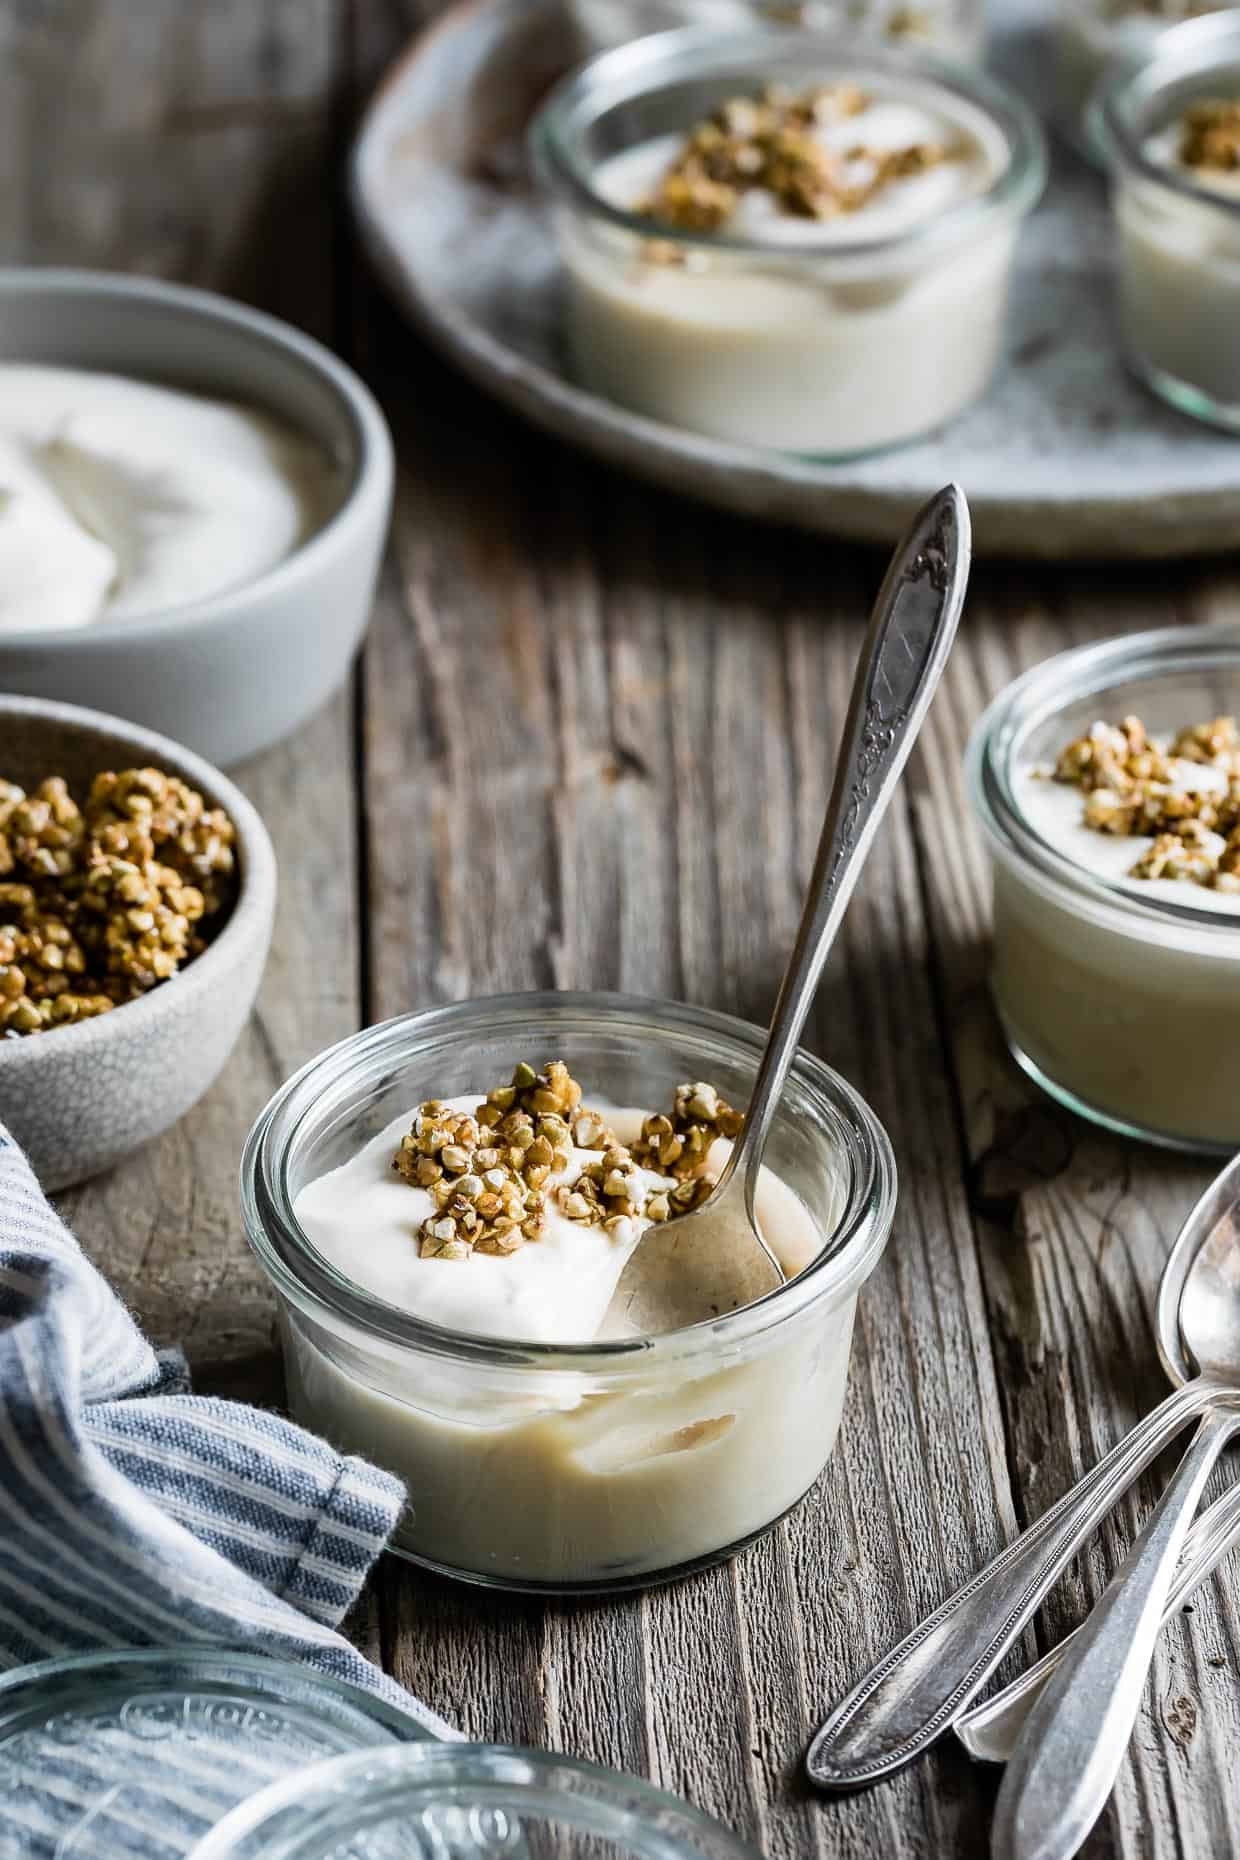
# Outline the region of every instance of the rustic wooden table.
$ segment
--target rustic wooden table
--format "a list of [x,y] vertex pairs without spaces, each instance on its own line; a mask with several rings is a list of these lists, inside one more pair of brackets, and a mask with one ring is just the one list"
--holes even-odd
[[[128,268],[213,286],[281,313],[337,346],[378,389],[393,423],[402,468],[392,548],[363,664],[352,688],[291,742],[241,772],[275,836],[283,879],[276,939],[257,1014],[219,1085],[175,1131],[110,1176],[64,1199],[68,1220],[159,1339],[184,1338],[203,1388],[279,1400],[271,1300],[241,1236],[235,1180],[243,1134],[269,1092],[308,1055],[362,1023],[412,1007],[500,989],[584,985],[665,993],[766,1017],[812,855],[855,650],[882,564],[875,556],[717,516],[623,482],[496,412],[428,353],[378,296],[354,247],[342,199],[342,159],[359,104],[416,23],[418,8],[377,0],[0,0],[0,249],[8,261]],[[772,1860],[887,1860],[984,1854],[994,1781],[950,1748],[885,1787],[848,1800],[811,1800],[795,1774],[807,1732],[826,1704],[882,1650],[1052,1500],[1164,1391],[1151,1332],[1153,1291],[1173,1233],[1207,1174],[1202,1167],[1109,1140],[1036,1099],[1003,1056],[985,993],[987,874],[961,798],[961,747],[981,703],[1021,667],[1087,637],[1181,620],[1240,620],[1240,577],[1225,565],[1062,570],[979,564],[954,664],[850,915],[807,1037],[867,1093],[891,1132],[903,1179],[894,1239],[862,1302],[842,1443],[819,1489],[797,1515],[731,1567],[618,1602],[539,1604],[445,1585],[389,1559],[355,1625],[371,1654],[473,1735],[566,1749],[655,1778],[747,1833]],[[1240,1567],[1232,1567],[1163,1638],[1131,1755],[1088,1855],[1200,1860],[1240,1852]],[[1054,1640],[1093,1599],[1153,1488],[1147,1485],[1101,1535],[1043,1614],[1038,1638]]]

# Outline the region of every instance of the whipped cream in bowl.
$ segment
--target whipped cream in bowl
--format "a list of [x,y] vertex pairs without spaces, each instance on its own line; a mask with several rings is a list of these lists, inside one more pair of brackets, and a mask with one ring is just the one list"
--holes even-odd
[[1233,1153],[1240,1143],[1240,650],[1215,628],[1183,628],[1136,635],[1058,655],[1017,680],[994,701],[977,726],[969,750],[970,795],[991,858],[994,887],[994,944],[991,987],[1011,1052],[1027,1073],[1070,1108],[1108,1127],[1173,1147]]
[[331,1048],[283,1088],[254,1127],[242,1169],[249,1238],[278,1292],[291,1406],[307,1424],[397,1472],[410,1495],[395,1547],[444,1573],[514,1588],[565,1590],[638,1586],[724,1557],[768,1528],[815,1484],[840,1426],[856,1295],[887,1241],[895,1176],[887,1138],[861,1098],[817,1061],[799,1058],[769,1147],[758,1216],[788,1275],[785,1284],[757,1304],[685,1330],[639,1334],[613,1295],[628,1258],[652,1222],[673,1235],[676,1212],[706,1194],[726,1155],[763,1047],[761,1031],[701,1009],[611,995],[506,996],[399,1018]]
[[645,415],[739,445],[843,457],[911,440],[951,418],[984,391],[1000,354],[1008,282],[1019,224],[1040,194],[1046,163],[1040,130],[1025,106],[982,75],[923,54],[786,28],[732,35],[692,28],[653,36],[601,55],[556,86],[531,127],[533,158],[549,200],[564,265],[563,326],[569,361],[583,385]]

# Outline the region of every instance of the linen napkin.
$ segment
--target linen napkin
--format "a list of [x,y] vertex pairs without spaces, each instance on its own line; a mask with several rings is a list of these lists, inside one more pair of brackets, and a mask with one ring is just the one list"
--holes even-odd
[[368,1691],[410,1714],[435,1735],[455,1737],[444,1721],[371,1664],[336,1630],[399,1515],[404,1496],[398,1481],[265,1411],[190,1393],[183,1358],[155,1351],[46,1201],[22,1153],[0,1124],[0,1671],[73,1652],[209,1641],[300,1661]]

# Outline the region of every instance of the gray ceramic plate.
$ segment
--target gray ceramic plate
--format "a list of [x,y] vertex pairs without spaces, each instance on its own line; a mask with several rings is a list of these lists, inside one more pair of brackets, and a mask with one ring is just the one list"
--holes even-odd
[[[557,339],[557,265],[548,221],[529,189],[523,147],[525,126],[550,82],[597,48],[695,14],[743,10],[743,0],[461,0],[394,68],[369,110],[354,153],[354,206],[369,249],[397,297],[431,338],[471,376],[525,415],[617,465],[722,506],[840,535],[890,542],[914,507],[951,478],[969,491],[978,547],[990,553],[1057,557],[1181,555],[1232,547],[1240,541],[1240,443],[1164,408],[1126,376],[1116,352],[1111,327],[1110,228],[1103,184],[1077,157],[1057,148],[1049,195],[1025,229],[1014,289],[1009,364],[984,402],[938,436],[880,456],[837,465],[727,445],[643,419],[576,387],[564,372]],[[991,63],[1044,106],[1043,55],[1031,0],[1008,0],[997,9]]]

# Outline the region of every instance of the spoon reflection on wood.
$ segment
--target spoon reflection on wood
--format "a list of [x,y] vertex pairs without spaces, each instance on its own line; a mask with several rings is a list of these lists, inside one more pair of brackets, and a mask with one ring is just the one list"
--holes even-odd
[[784,978],[744,1123],[714,1190],[697,1210],[646,1230],[623,1271],[609,1313],[609,1322],[649,1333],[692,1325],[755,1302],[784,1283],[784,1273],[755,1216],[755,1197],[763,1155],[804,1022],[848,901],[945,666],[964,600],[970,557],[970,523],[963,492],[951,484],[924,505],[895,553],[876,601],[860,654],[827,813],[798,933]]

